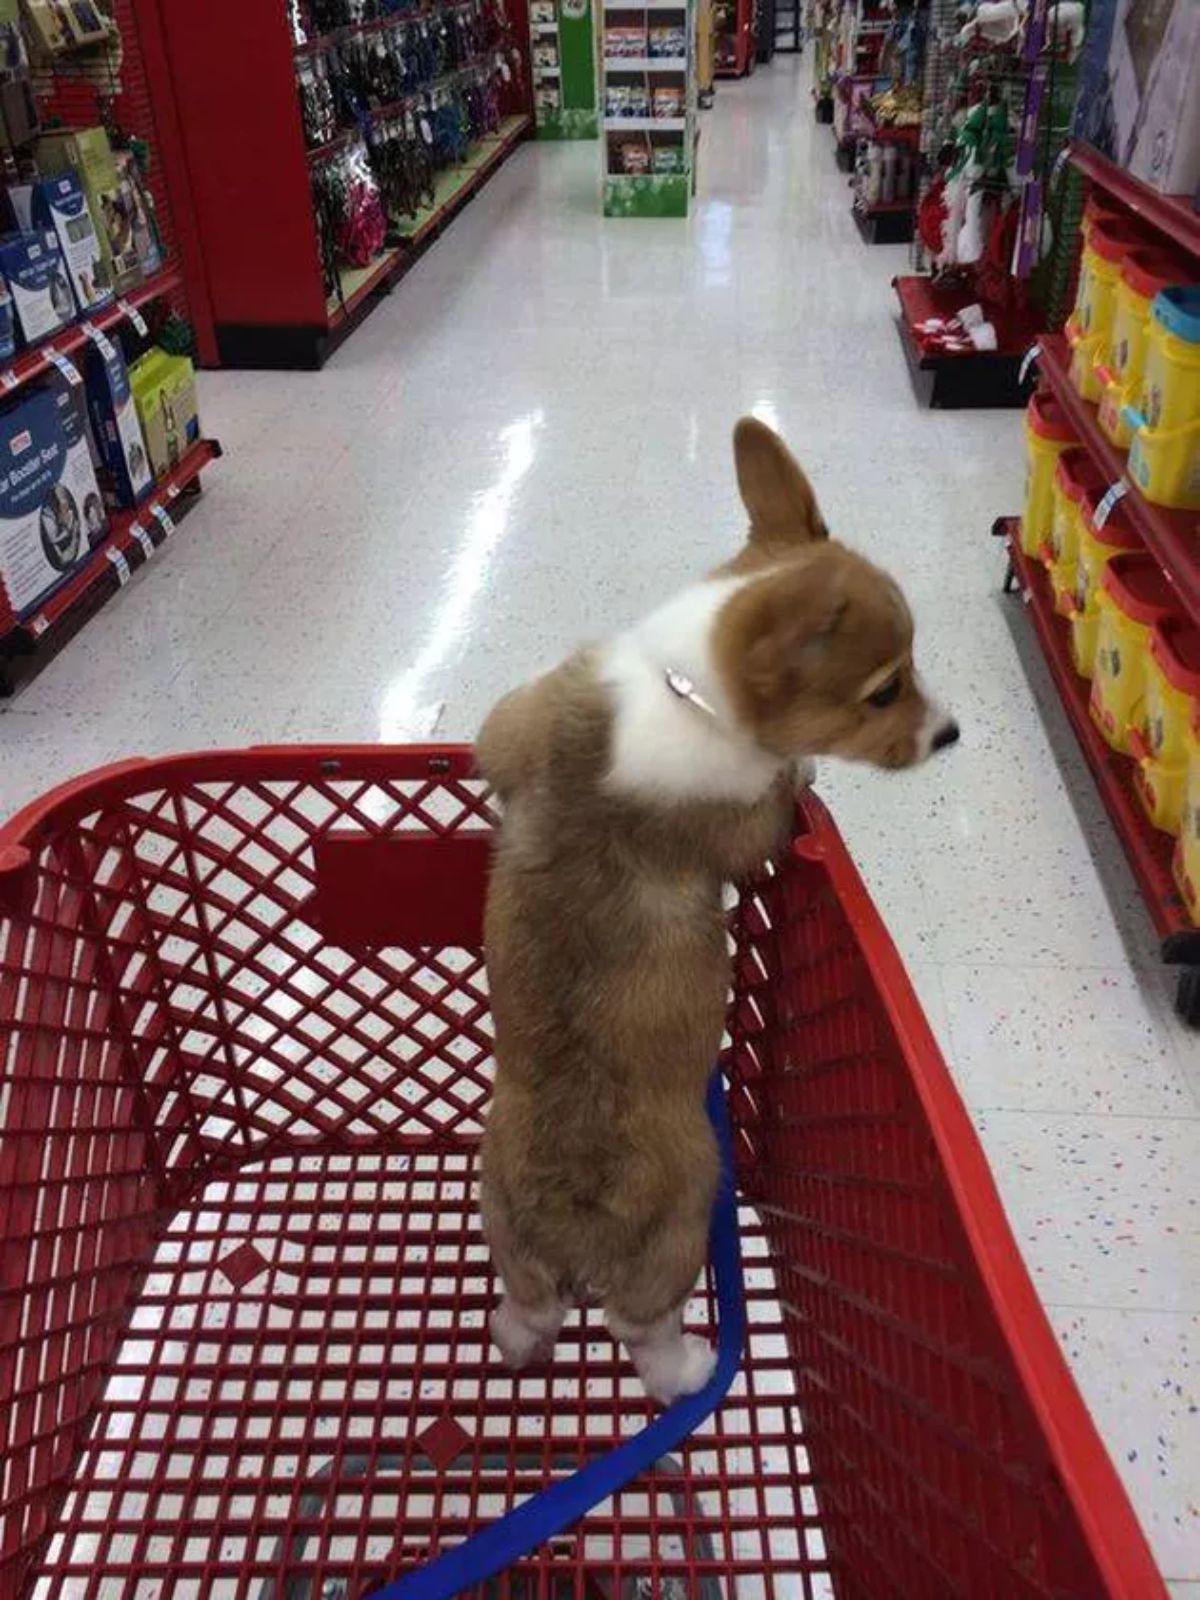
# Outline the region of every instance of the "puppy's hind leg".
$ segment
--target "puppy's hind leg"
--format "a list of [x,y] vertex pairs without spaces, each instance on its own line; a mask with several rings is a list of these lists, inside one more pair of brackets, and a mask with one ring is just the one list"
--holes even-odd
[[485,1229],[495,1267],[503,1282],[505,1294],[488,1319],[491,1336],[508,1366],[516,1372],[549,1357],[569,1308],[559,1294],[557,1284],[550,1272],[518,1249],[507,1210],[499,1194],[489,1182],[485,1173],[481,1196]]
[[557,1299],[534,1305],[520,1303],[509,1290],[491,1315],[489,1321],[490,1332],[506,1363],[512,1370],[519,1371],[550,1356],[566,1315],[566,1306]]
[[611,1331],[626,1346],[644,1387],[651,1397],[667,1404],[681,1396],[699,1391],[710,1380],[716,1364],[717,1353],[702,1337],[683,1333],[681,1306],[648,1323],[629,1322],[609,1310],[607,1318]]
[[716,1365],[716,1353],[704,1338],[682,1332],[683,1310],[705,1261],[712,1184],[702,1174],[674,1215],[647,1244],[606,1299],[606,1318],[611,1332],[626,1346],[645,1388],[652,1397],[666,1403],[704,1387]]

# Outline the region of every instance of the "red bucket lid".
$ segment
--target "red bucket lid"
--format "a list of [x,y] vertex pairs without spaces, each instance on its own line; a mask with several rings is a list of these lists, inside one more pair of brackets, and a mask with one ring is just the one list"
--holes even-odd
[[1056,480],[1061,491],[1070,501],[1079,501],[1086,493],[1095,491],[1097,498],[1107,488],[1109,480],[1099,469],[1086,449],[1067,449],[1059,456],[1055,469]]
[[1200,700],[1200,628],[1183,616],[1175,614],[1162,618],[1155,624],[1151,638],[1151,652],[1169,682],[1182,693]]
[[1136,294],[1152,299],[1163,288],[1192,282],[1196,271],[1170,252],[1153,248],[1133,249],[1126,255],[1122,268],[1122,278]]
[[1027,409],[1027,419],[1031,430],[1039,436],[1059,442],[1071,442],[1077,440],[1077,434],[1066,413],[1056,398],[1049,391],[1037,390],[1030,398]]
[[1147,235],[1134,224],[1123,218],[1098,218],[1091,228],[1088,239],[1088,246],[1103,259],[1110,261],[1119,261],[1133,248],[1148,243]]
[[1155,559],[1145,551],[1121,553],[1108,562],[1104,570],[1103,585],[1123,613],[1135,621],[1144,624],[1153,624],[1172,611],[1176,603],[1175,591]]
[[1115,503],[1102,527],[1096,527],[1095,520],[1097,508],[1109,485],[1105,482],[1099,485],[1089,484],[1085,490],[1082,503],[1082,512],[1092,536],[1102,545],[1119,551],[1138,552],[1143,549],[1143,542],[1121,501]]

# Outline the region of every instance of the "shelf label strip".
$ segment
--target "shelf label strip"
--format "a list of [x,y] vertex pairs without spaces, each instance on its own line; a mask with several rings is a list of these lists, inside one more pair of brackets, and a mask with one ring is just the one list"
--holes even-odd
[[1129,485],[1125,480],[1119,479],[1110,486],[1098,503],[1092,521],[1096,530],[1101,530],[1105,525],[1114,507],[1129,491]]

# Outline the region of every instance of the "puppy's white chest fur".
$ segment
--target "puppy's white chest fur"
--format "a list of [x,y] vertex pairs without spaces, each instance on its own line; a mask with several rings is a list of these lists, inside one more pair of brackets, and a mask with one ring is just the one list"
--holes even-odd
[[[737,725],[711,656],[712,629],[719,610],[747,578],[715,579],[689,588],[603,648],[599,662],[599,675],[613,697],[612,759],[606,783],[614,790],[667,800],[700,800],[754,803],[768,790],[786,763],[762,749]],[[711,713],[672,691],[667,678],[672,672],[689,680]]]

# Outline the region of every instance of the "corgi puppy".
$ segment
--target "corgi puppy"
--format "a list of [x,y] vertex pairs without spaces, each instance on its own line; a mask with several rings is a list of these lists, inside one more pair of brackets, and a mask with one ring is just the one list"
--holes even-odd
[[556,669],[505,697],[488,716],[477,742],[478,764],[503,806],[486,911],[485,938],[498,1071],[482,1149],[481,1202],[485,1232],[505,1293],[489,1324],[496,1345],[514,1370],[548,1355],[571,1305],[598,1298],[649,1394],[664,1403],[704,1386],[716,1358],[706,1341],[682,1332],[682,1313],[704,1263],[720,1162],[704,1099],[722,1037],[730,978],[722,897],[724,883],[753,872],[787,840],[798,776],[817,755],[833,755],[890,768],[911,767],[958,738],[958,728],[925,694],[914,665],[912,616],[894,581],[830,537],[807,479],[775,433],[747,417],[733,434],[737,479],[750,522],[748,542],[735,559],[606,644],[581,650]]

